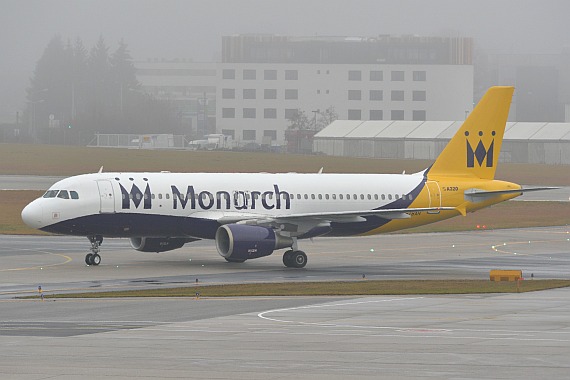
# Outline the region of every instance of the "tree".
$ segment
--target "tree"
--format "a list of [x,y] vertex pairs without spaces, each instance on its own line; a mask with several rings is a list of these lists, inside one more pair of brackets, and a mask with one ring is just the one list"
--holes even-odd
[[303,130],[310,129],[311,127],[311,123],[305,112],[306,111],[300,110],[302,109],[297,109],[290,118],[286,118],[289,122],[288,130],[289,129],[296,129]]
[[317,128],[319,131],[331,124],[333,122],[338,119],[338,115],[335,111],[333,106],[329,106],[324,112],[320,112],[319,114],[319,118],[317,124]]

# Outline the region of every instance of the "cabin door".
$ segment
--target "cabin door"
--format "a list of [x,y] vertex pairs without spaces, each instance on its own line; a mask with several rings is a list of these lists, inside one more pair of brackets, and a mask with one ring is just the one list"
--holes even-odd
[[115,213],[115,201],[114,192],[111,181],[101,180],[96,182],[99,189],[100,201],[100,213]]

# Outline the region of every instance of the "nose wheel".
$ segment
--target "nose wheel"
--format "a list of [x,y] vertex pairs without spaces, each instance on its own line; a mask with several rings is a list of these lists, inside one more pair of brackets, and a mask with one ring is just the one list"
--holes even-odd
[[101,262],[101,256],[99,255],[100,249],[100,245],[102,244],[103,238],[102,236],[89,236],[88,238],[91,244],[91,253],[88,253],[85,257],[85,263],[89,266],[93,265],[94,266],[98,266]]

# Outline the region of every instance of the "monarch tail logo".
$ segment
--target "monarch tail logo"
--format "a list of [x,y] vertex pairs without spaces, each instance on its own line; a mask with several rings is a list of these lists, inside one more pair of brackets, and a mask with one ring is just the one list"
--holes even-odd
[[[488,148],[486,148],[482,140],[480,139],[475,149],[474,150],[468,139],[466,139],[466,158],[468,168],[475,168],[475,160],[481,168],[485,162],[485,167],[493,167],[494,149],[494,138]],[[479,131],[479,136],[483,136],[483,132]],[[469,132],[465,132],[465,137],[469,136]],[[492,131],[492,136],[495,136],[496,132]]]

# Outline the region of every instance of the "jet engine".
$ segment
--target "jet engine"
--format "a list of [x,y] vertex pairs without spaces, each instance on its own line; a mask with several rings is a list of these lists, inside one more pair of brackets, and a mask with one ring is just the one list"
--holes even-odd
[[186,238],[160,238],[138,237],[130,238],[130,243],[133,249],[144,252],[163,252],[172,250],[180,248],[185,244],[189,242],[195,241],[200,239]]
[[248,259],[252,259],[267,256],[272,254],[274,250],[292,246],[293,240],[289,237],[284,237],[276,233],[273,229],[264,227],[238,224],[227,224],[218,228],[215,237],[216,245],[218,253],[228,261],[235,262],[242,262]]

